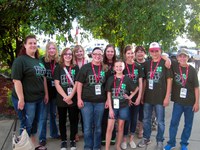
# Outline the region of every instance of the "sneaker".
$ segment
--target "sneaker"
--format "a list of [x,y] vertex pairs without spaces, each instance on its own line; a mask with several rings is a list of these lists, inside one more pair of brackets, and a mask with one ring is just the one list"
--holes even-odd
[[66,141],[62,141],[61,146],[61,150],[67,150],[67,142]]
[[121,144],[121,148],[125,150],[126,148],[127,150],[127,143],[126,142],[122,142]]
[[111,140],[111,145],[115,145],[116,140],[115,142],[115,140]]
[[39,142],[39,145],[44,146],[46,145],[46,141],[42,140]]
[[101,143],[102,146],[105,146],[106,141],[104,140],[102,140]]
[[175,148],[175,147],[172,146],[168,144],[164,147],[164,150],[171,150]]
[[74,141],[70,141],[70,150],[76,150],[77,149],[76,146],[76,142]]
[[187,146],[183,145],[182,147],[181,145],[181,150],[188,150]]
[[151,143],[150,139],[143,138],[138,144],[138,147],[142,148],[145,147],[145,146],[150,144]]
[[156,150],[163,150],[163,142],[157,142]]
[[133,148],[133,149],[137,147],[134,141],[132,141],[134,140],[130,141],[130,143],[129,143],[131,148]]

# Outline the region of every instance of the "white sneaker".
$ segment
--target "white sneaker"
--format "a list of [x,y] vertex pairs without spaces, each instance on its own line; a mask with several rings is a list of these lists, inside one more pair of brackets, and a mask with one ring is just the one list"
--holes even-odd
[[122,142],[121,144],[121,148],[125,150],[126,148],[127,150],[127,142]]
[[134,140],[130,141],[130,143],[129,143],[131,148],[133,148],[133,149],[137,147],[134,141],[132,141]]

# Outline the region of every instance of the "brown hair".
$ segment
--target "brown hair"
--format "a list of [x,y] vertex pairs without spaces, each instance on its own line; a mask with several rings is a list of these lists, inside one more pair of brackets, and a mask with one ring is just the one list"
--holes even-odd
[[[25,44],[26,44],[29,39],[35,39],[36,41],[36,36],[34,35],[29,35],[25,37],[24,44],[22,45],[22,48],[21,48],[19,53],[18,56],[25,55],[27,55],[25,46],[24,45]],[[35,58],[38,59],[39,57],[39,53],[38,48],[35,53]]]
[[133,46],[132,45],[128,45],[124,48],[123,52],[123,56],[125,61],[125,55],[127,51],[132,50],[133,50]]
[[146,55],[146,51],[144,47],[142,46],[138,46],[135,48],[135,52],[136,54],[139,50],[144,52]]
[[[68,51],[70,50],[71,52],[73,51],[69,48],[65,48],[62,52],[60,57],[60,61],[59,62],[62,67],[64,67],[65,66],[64,61],[64,54]],[[72,55],[72,59],[70,63],[70,66],[74,67],[72,66],[74,66],[73,61],[73,52]]]
[[108,64],[108,58],[106,57],[106,53],[107,49],[111,47],[111,49],[112,47],[114,51],[114,55],[112,59],[112,64],[114,65],[115,60],[116,62],[116,51],[114,45],[110,44],[108,44],[105,49],[104,51],[103,58],[103,62],[104,64]]

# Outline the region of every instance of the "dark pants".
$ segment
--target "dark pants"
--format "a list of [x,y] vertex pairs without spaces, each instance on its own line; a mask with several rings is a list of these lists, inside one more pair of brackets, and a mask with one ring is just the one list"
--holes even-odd
[[64,141],[68,140],[67,139],[67,131],[66,127],[67,117],[67,111],[68,113],[70,125],[70,141],[74,141],[75,140],[75,136],[77,132],[78,128],[78,108],[77,106],[73,106],[71,107],[58,107],[59,121],[59,128],[61,136],[61,140]]

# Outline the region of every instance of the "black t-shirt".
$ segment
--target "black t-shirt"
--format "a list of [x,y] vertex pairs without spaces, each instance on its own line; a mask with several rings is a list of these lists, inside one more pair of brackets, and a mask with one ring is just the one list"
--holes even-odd
[[49,101],[50,101],[55,98],[56,98],[57,93],[54,82],[53,76],[55,71],[54,71],[56,67],[56,66],[60,65],[56,62],[54,62],[54,60],[50,62],[46,62],[45,63],[44,58],[42,58],[42,61],[46,69],[46,73],[45,75],[47,80],[47,84],[49,97]]
[[114,89],[114,76],[111,76],[108,80],[106,84],[106,86],[105,90],[111,92],[112,98],[111,96],[112,102],[112,106],[113,104],[113,99],[117,98],[118,99],[120,100],[120,108],[122,108],[128,106],[128,100],[124,99],[124,94],[130,95],[130,92],[135,90],[137,86],[134,84],[133,83],[133,79],[132,81],[129,77],[125,76],[124,77],[121,87],[119,94],[116,97],[116,91],[118,90],[121,80],[120,78],[116,78],[116,86]]
[[[161,59],[160,62],[157,67],[154,74],[153,79],[152,77],[153,83],[153,89],[149,89],[149,81],[151,81],[150,76],[151,60],[146,61],[144,65],[144,71],[146,82],[146,86],[144,96],[144,101],[145,103],[156,104],[161,104],[162,106],[165,96],[166,96],[167,84],[167,80],[168,78],[172,78],[172,70],[165,67],[165,63],[164,59]],[[152,70],[153,72],[158,62],[153,62]]]
[[[39,99],[44,98],[44,82],[43,78],[46,72],[46,70],[42,62],[38,59],[33,58],[27,55],[24,55],[17,57],[13,63],[12,68],[11,78],[16,80],[20,80],[22,83],[24,98],[25,102],[34,102],[38,100]],[[17,98],[17,95],[15,89],[13,89],[12,95]]]
[[[179,67],[179,63],[174,61],[172,61],[173,80],[172,91],[171,100],[182,105],[187,106],[193,106],[195,102],[195,92],[194,88],[197,87],[199,87],[199,84],[196,70],[190,65],[189,64],[188,71],[188,78],[186,82],[185,86],[183,86],[181,77]],[[181,88],[186,88],[187,90],[186,98],[181,98],[180,96],[180,92]],[[182,72],[182,76],[184,79],[185,81],[186,77],[186,73],[187,67],[181,67]]]
[[[59,66],[56,66],[54,73],[54,80],[58,80],[60,81],[60,85],[63,89],[68,96],[68,90],[72,88],[73,88],[73,86],[67,76],[65,72],[63,67],[61,65],[57,65]],[[79,71],[79,67],[77,65],[73,67],[71,67],[67,66],[66,68],[71,76],[71,77],[75,84],[75,80],[77,75]],[[65,102],[64,103],[63,98],[58,92],[57,95],[57,106],[62,107],[68,107],[69,105]],[[74,106],[77,105],[77,95],[75,94],[72,99],[73,102],[74,103],[69,106]]]
[[[124,74],[128,77],[133,81],[133,86],[137,86],[135,87],[139,86],[139,78],[143,78],[144,77],[144,73],[140,65],[140,63],[139,65],[136,61],[134,64],[134,72],[133,69],[133,65],[131,64],[126,64],[125,62],[125,65]],[[138,94],[138,93],[132,98],[133,103],[137,98]],[[127,66],[128,67],[130,72],[128,72]]]
[[[91,102],[98,103],[105,102],[106,98],[106,95],[103,84],[104,85],[106,80],[105,75],[105,71],[102,70],[102,66],[100,72],[100,81],[98,82],[96,81],[95,76],[93,72],[91,63],[89,63],[85,65],[80,69],[78,76],[77,74],[77,81],[82,83],[83,84],[82,91],[82,96],[81,96],[83,101],[86,102]],[[96,95],[95,90],[96,85],[100,85],[101,90],[101,94],[100,95]],[[95,66],[94,64],[94,69],[97,76],[98,76],[99,68],[99,66]]]

